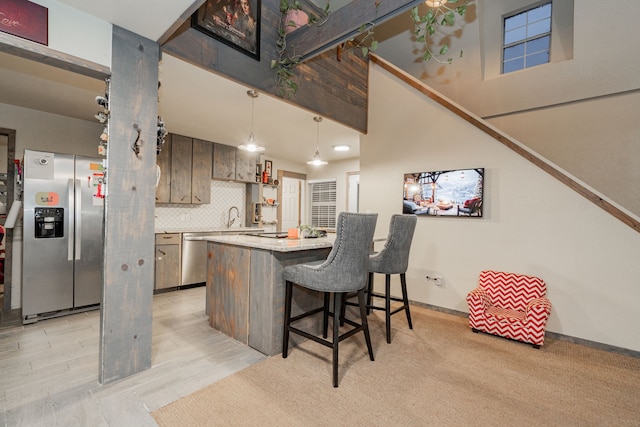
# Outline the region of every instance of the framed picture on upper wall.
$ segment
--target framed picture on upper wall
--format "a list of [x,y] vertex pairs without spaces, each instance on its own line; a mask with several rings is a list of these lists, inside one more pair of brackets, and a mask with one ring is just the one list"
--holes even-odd
[[483,206],[484,168],[477,168],[473,169],[462,169],[408,173],[404,175],[403,196],[403,213],[414,214],[421,216],[441,216],[474,217],[479,218],[483,216]]
[[207,0],[204,5],[200,7],[192,17],[192,27],[237,50],[259,61],[260,57],[260,28],[261,0]]

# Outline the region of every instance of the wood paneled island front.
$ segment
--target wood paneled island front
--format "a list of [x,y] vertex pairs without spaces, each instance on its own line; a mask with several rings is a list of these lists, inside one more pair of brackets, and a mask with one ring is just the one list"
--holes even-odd
[[[208,238],[208,246],[206,307],[210,326],[267,355],[281,354],[282,348],[284,301],[284,282],[282,272],[283,268],[290,265],[324,260],[330,252],[335,235],[321,238],[305,239],[269,238],[238,234],[240,235],[215,236]],[[296,290],[292,312],[322,304],[321,294],[300,289]]]

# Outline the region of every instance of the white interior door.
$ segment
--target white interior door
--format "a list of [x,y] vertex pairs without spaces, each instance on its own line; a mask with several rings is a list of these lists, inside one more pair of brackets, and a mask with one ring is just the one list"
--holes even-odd
[[304,200],[304,180],[287,177],[283,177],[282,182],[282,222],[281,226],[283,231],[292,228],[298,227],[301,223],[303,217],[303,209],[302,200]]
[[348,193],[347,208],[348,212],[359,212],[359,180],[360,174],[356,172],[349,172],[348,175]]

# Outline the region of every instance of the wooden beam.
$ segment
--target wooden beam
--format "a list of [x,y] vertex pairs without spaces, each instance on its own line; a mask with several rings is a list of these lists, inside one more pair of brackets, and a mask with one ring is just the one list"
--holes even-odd
[[314,25],[303,27],[291,33],[287,37],[289,46],[295,46],[295,51],[305,61],[318,55],[358,35],[363,24],[371,23],[377,25],[423,3],[423,0],[353,0],[347,5],[330,14],[329,18],[326,23],[320,26]]
[[109,134],[106,178],[104,266],[102,292],[99,382],[105,384],[123,378],[151,367],[152,346],[152,308],[154,281],[154,257],[155,167],[156,161],[158,70],[159,44],[114,25],[112,36],[112,70],[109,95]]

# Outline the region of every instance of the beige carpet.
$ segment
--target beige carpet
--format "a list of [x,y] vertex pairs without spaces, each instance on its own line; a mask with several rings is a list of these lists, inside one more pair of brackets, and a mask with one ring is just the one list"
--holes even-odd
[[333,389],[331,375],[331,350],[314,342],[307,342],[291,350],[287,360],[277,355],[151,413],[159,426],[422,426],[428,425],[493,426],[543,425],[548,426],[640,426],[640,359],[607,352],[548,338],[540,351],[524,344],[470,331],[465,318],[437,312],[419,307],[412,307],[414,330],[409,330],[402,313],[392,317],[392,344],[385,343],[383,315],[379,311],[369,317],[376,361],[369,361],[361,333],[344,341],[340,345],[340,387]]

